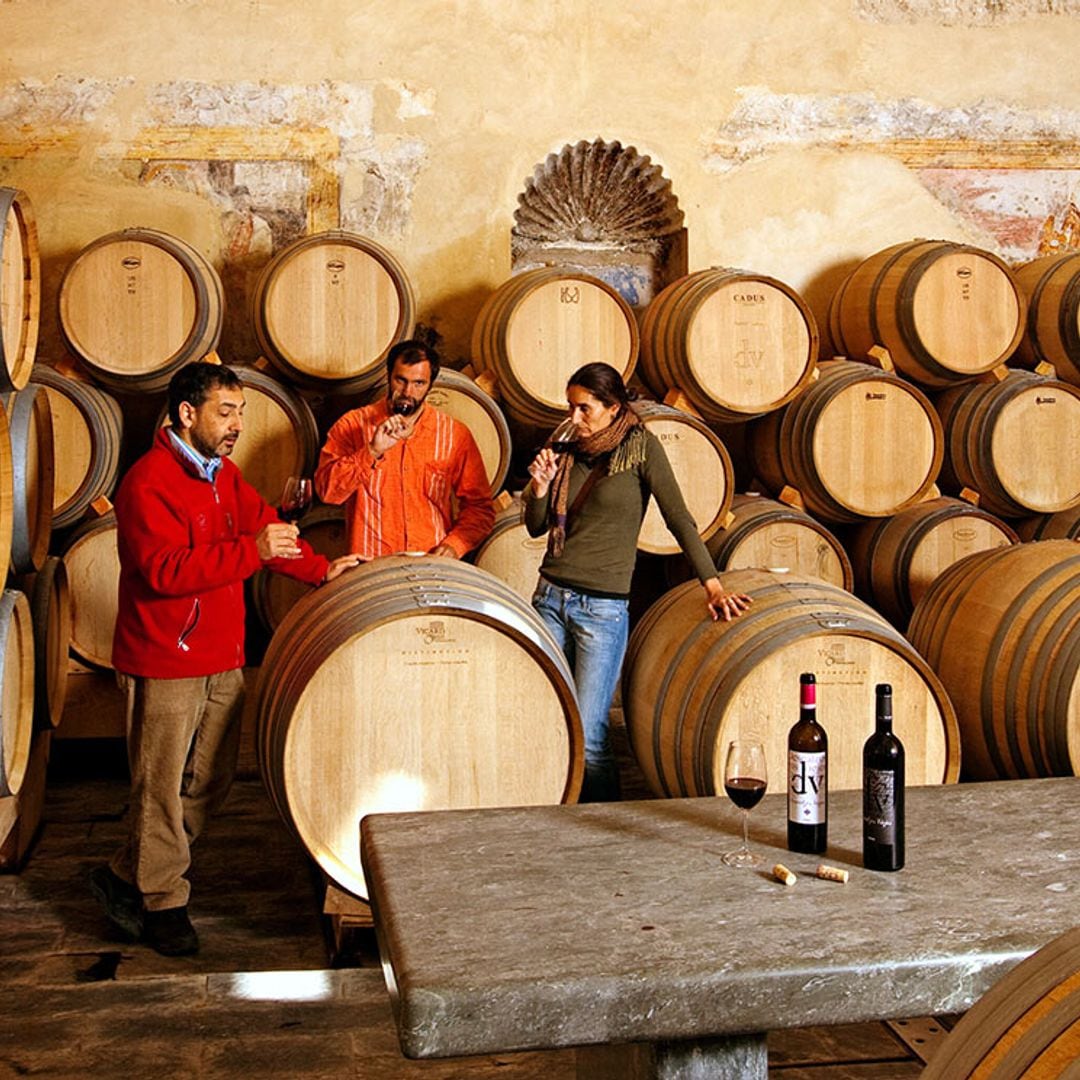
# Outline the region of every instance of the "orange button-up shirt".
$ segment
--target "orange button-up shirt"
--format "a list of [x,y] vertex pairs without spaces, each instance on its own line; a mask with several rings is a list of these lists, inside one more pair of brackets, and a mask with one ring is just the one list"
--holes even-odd
[[[388,402],[384,400],[346,413],[331,427],[314,477],[318,496],[328,504],[345,504],[350,550],[365,559],[401,552],[427,552],[446,542],[461,557],[477,545],[489,534],[495,518],[489,483],[479,449],[465,424],[429,405],[425,405],[410,436],[390,448],[377,460],[368,449],[376,427],[388,417]],[[457,497],[456,516],[451,497]]]

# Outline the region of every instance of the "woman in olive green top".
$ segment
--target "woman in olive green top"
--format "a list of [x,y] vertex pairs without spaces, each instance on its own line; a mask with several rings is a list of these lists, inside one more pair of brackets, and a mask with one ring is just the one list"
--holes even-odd
[[748,596],[726,593],[685,503],[661,443],[638,421],[620,374],[608,364],[594,362],[579,369],[568,381],[569,414],[578,427],[576,447],[562,455],[545,446],[529,466],[531,480],[525,491],[525,523],[530,535],[550,534],[533,604],[562,647],[574,671],[585,738],[585,779],[581,801],[618,799],[618,775],[610,743],[607,719],[628,641],[628,599],[638,536],[650,496],[655,497],[665,522],[691,562],[705,590],[705,602],[712,619],[737,617],[751,601]]

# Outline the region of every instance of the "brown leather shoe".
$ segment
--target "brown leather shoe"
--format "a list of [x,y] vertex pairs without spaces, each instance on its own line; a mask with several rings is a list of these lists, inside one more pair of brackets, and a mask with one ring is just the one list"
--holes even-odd
[[189,919],[186,905],[157,911],[146,911],[144,916],[143,941],[162,955],[171,956],[184,956],[196,954],[199,948],[199,940],[196,932]]
[[142,895],[135,886],[123,880],[106,863],[94,868],[89,875],[89,883],[91,891],[101,904],[110,922],[132,940],[138,940],[143,932],[144,917]]

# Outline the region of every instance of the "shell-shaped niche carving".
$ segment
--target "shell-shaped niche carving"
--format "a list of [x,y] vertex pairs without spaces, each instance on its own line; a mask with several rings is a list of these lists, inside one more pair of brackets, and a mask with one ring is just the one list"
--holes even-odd
[[622,243],[647,240],[677,232],[683,225],[683,214],[662,169],[632,147],[624,148],[618,141],[608,143],[598,139],[590,143],[583,140],[550,155],[536,170],[519,196],[513,235],[548,242],[607,242]]

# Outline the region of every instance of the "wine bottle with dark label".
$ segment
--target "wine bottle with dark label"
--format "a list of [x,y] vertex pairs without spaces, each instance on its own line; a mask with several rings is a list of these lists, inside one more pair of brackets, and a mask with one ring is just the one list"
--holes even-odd
[[788,813],[787,834],[788,848],[792,851],[817,854],[825,852],[827,844],[827,735],[816,719],[816,679],[812,673],[802,673],[800,677],[800,717],[788,734]]
[[890,684],[879,684],[876,688],[876,729],[866,742],[863,751],[863,861],[867,870],[896,871],[903,867],[905,859],[904,836],[904,809],[905,757],[903,745],[892,730],[892,690]]

